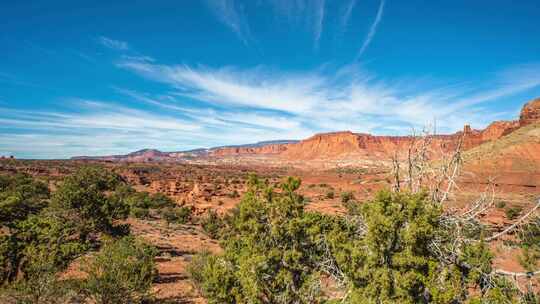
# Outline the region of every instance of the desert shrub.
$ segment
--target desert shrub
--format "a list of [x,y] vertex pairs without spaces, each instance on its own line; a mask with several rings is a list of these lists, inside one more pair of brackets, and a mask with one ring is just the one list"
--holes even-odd
[[356,215],[360,214],[360,212],[361,204],[357,201],[353,199],[354,200],[350,200],[344,203],[343,204],[343,205],[347,211],[348,214],[352,214]]
[[528,271],[535,271],[537,267],[538,263],[540,259],[540,217],[534,217],[526,224],[522,227],[518,233],[519,244],[521,248],[521,254],[519,258],[520,264]]
[[150,200],[149,201],[149,208],[156,209],[167,208],[174,207],[175,204],[173,200],[166,195],[162,193],[156,193],[149,196]]
[[26,245],[17,237],[18,230],[18,226],[30,216],[38,213],[48,205],[49,191],[46,185],[33,179],[29,176],[24,174],[16,174],[11,176],[7,175],[0,175],[0,231],[4,230],[8,233],[0,233],[0,284],[15,280],[21,269],[20,265],[23,259],[22,251]]
[[125,203],[129,206],[130,210],[130,215],[137,218],[146,218],[150,215],[149,209],[156,209],[158,210],[168,208],[173,208],[175,205],[174,201],[167,196],[161,193],[151,194],[147,192],[134,192],[125,197]]
[[516,206],[512,207],[509,207],[505,208],[505,213],[506,217],[510,220],[516,219],[521,213],[522,211],[522,207]]
[[37,215],[33,215],[23,222],[19,223],[16,230],[11,235],[0,238],[0,273],[2,281],[12,282],[19,278],[27,279],[32,276],[32,264],[37,260],[47,261],[48,267],[53,267],[59,271],[64,270],[69,264],[69,263],[82,254],[90,247],[89,243],[80,241],[78,237],[79,233],[79,226],[74,222],[56,213],[49,210],[45,210]]
[[350,191],[345,191],[347,192],[342,192],[340,196],[342,204],[343,203],[347,203],[352,200],[354,200],[354,194]]
[[13,281],[17,276],[19,272],[19,266],[23,257],[20,253],[21,249],[25,247],[15,238],[11,236],[0,236],[0,286],[4,283]]
[[351,233],[350,229],[333,230],[328,236],[335,260],[351,284],[350,293],[350,303],[456,303],[466,299],[466,286],[479,286],[483,288],[487,282],[485,274],[490,273],[492,256],[487,246],[481,242],[466,245],[455,263],[440,262],[438,253],[431,245],[433,240],[439,240],[444,251],[446,239],[450,245],[451,235],[442,220],[442,208],[437,204],[430,201],[426,195],[422,194],[392,193],[383,191],[379,193],[374,200],[362,204],[352,216],[361,218],[363,234]]
[[[90,244],[82,241],[77,237],[79,234],[79,225],[54,211],[47,210],[40,214],[30,217],[25,222],[21,223],[19,232],[15,236],[25,247],[20,251],[25,257],[25,261],[32,261],[38,259],[42,260],[47,259],[50,266],[61,270],[65,269],[69,264],[73,260],[90,248]],[[26,265],[22,264],[21,269],[25,270]]]
[[107,170],[97,167],[83,167],[73,175],[68,176],[53,195],[51,201],[51,207],[59,212],[70,213],[73,221],[77,222],[81,231],[80,235],[83,240],[91,233],[110,233],[114,231],[114,226],[113,222],[118,219],[124,219],[127,215],[128,209],[124,202],[113,196],[108,196],[107,193],[113,190],[122,183],[121,177]]
[[24,277],[9,285],[6,285],[3,290],[0,290],[0,302],[7,304],[32,303],[33,304],[45,303],[50,304],[57,304],[71,303],[78,299],[80,300],[77,281],[71,280],[60,279],[57,263],[52,259],[55,257],[42,251],[38,251],[28,257],[32,258],[27,260],[25,267],[26,272]]
[[0,216],[2,220],[0,225],[4,225],[9,228],[9,233],[0,236],[0,283],[12,283],[20,278],[27,279],[31,276],[30,266],[37,259],[43,259],[47,258],[49,263],[57,269],[62,269],[75,257],[85,250],[86,246],[73,237],[78,235],[78,227],[70,218],[66,212],[56,212],[46,206],[48,205],[49,191],[46,185],[26,175],[17,174],[13,176],[0,176]]
[[88,276],[83,284],[82,289],[85,294],[94,302],[98,304],[125,304],[140,303],[149,296],[151,285],[157,273],[155,267],[154,258],[157,253],[156,249],[138,240],[131,237],[126,237],[115,241],[111,241],[105,244],[98,254],[89,260],[85,270]]
[[41,210],[47,206],[50,194],[47,185],[39,181],[34,180],[32,177],[24,174],[16,174],[12,176],[4,175],[0,175],[0,228],[3,226],[10,228],[14,228],[19,222],[24,220],[31,214],[36,214]]
[[334,199],[335,195],[335,192],[332,190],[328,190],[325,195],[326,198],[329,199]]
[[497,201],[495,205],[497,207],[495,208],[502,209],[506,207],[506,202],[504,201]]
[[186,223],[190,220],[192,213],[192,208],[184,206],[182,207],[168,207],[161,210],[161,214],[164,219],[169,223],[185,224]]
[[356,259],[352,266],[346,265],[354,287],[351,297],[356,301],[366,299],[370,302],[416,303],[423,302],[426,287],[424,283],[428,279],[430,266],[436,263],[436,258],[430,254],[428,246],[430,238],[434,237],[438,227],[436,219],[441,213],[441,209],[435,205],[427,203],[425,196],[415,195],[408,196],[386,192],[381,192],[374,200],[364,204],[360,212],[364,219],[367,231],[365,237],[359,240],[351,254]]
[[236,198],[240,197],[240,194],[239,193],[236,189],[232,191],[228,196],[231,198]]
[[203,252],[194,256],[188,267],[188,273],[199,290],[208,297],[208,302],[211,304],[234,303],[240,303],[237,299],[242,296],[238,279],[235,275],[234,265],[217,256],[212,255],[208,252]]
[[536,304],[540,303],[540,292],[536,293],[532,290],[528,290],[522,297],[521,299],[521,303],[526,304]]
[[536,247],[540,250],[540,217],[537,216],[531,219],[527,224],[523,225],[522,229],[520,229],[518,235],[521,242],[521,246],[526,247]]
[[290,178],[281,185],[279,193],[252,175],[248,182],[248,190],[238,207],[238,211],[231,216],[226,233],[222,240],[224,254],[218,256],[206,255],[194,259],[192,268],[202,269],[193,276],[199,287],[210,303],[320,303],[319,278],[313,249],[318,246],[310,235],[310,221],[305,218],[303,198],[295,192],[301,184],[298,179]]
[[146,219],[150,218],[150,213],[149,209],[137,207],[134,207],[130,208],[130,215],[135,218],[140,219]]
[[19,187],[6,182],[6,178],[1,178],[2,190],[11,189],[12,194],[14,189],[24,189],[21,205],[34,201],[33,206],[39,205],[39,208],[29,208],[30,212],[25,213],[19,212],[16,221],[12,221],[10,232],[0,238],[0,281],[15,284],[20,287],[32,280],[35,272],[32,265],[38,261],[47,261],[47,267],[56,271],[62,271],[75,259],[94,246],[100,244],[94,236],[102,233],[114,235],[129,233],[129,227],[122,225],[113,225],[114,220],[125,218],[128,209],[119,196],[110,195],[118,186],[123,184],[120,177],[102,168],[90,167],[85,167],[65,178],[52,197],[49,205],[42,201],[48,199],[49,193],[45,185],[29,180],[27,176],[19,180],[24,186]]
[[202,217],[201,222],[201,226],[205,232],[208,236],[214,239],[218,239],[222,233],[222,231],[225,227],[225,222],[214,210],[209,210],[206,215]]

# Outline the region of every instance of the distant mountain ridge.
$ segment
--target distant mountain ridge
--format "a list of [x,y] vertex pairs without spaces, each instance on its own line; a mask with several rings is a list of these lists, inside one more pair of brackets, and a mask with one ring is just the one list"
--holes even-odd
[[254,143],[237,145],[227,145],[208,148],[200,148],[181,151],[165,152],[155,149],[143,149],[125,154],[101,156],[79,156],[71,157],[72,160],[94,160],[117,161],[150,161],[169,160],[179,158],[200,157],[213,155],[215,151],[219,154],[220,151],[230,149],[246,149],[259,148],[271,145],[282,145],[291,144],[299,142],[298,140],[273,140],[269,141],[262,141]]

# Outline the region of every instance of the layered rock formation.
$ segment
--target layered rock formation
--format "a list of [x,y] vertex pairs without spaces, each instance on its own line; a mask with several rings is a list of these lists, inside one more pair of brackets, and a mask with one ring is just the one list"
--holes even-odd
[[465,180],[475,183],[485,183],[488,181],[493,181],[498,185],[528,187],[533,188],[540,187],[540,120],[535,121],[531,121],[524,126],[509,134],[497,140],[491,141],[467,151],[464,153],[465,165],[464,169],[468,173],[465,177]]
[[268,155],[279,154],[285,151],[290,143],[284,143],[282,144],[270,144],[259,146],[254,147],[248,146],[230,147],[226,147],[214,149],[209,150],[209,155],[217,157],[230,156],[242,155],[253,154],[263,154]]
[[537,98],[527,103],[522,109],[519,120],[520,126],[524,126],[540,120],[540,98]]

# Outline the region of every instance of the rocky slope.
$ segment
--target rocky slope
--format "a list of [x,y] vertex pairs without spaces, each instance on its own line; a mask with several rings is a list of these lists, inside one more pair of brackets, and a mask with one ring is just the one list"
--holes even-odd
[[498,185],[505,186],[522,186],[534,188],[540,186],[540,119],[535,122],[531,122],[511,133],[496,140],[488,142],[472,149],[464,153],[466,180],[476,183],[486,183],[490,180]]
[[519,121],[510,122],[510,132],[494,133],[492,140],[466,151],[463,156],[464,160],[465,181],[473,183],[483,183],[492,182],[501,187],[520,187],[522,192],[526,187],[533,191],[540,187],[540,99],[535,99],[526,104],[521,111]]

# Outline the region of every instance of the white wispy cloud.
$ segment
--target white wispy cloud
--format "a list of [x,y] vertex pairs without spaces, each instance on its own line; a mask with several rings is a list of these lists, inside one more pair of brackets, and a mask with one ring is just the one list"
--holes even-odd
[[[51,111],[22,110],[6,107],[0,109],[0,152],[5,155],[8,151],[20,157],[45,158],[63,158],[79,155],[97,155],[120,154],[144,148],[156,148],[166,151],[174,151],[231,144],[239,144],[270,139],[282,139],[287,137],[302,138],[310,135],[310,131],[302,127],[299,122],[271,113],[259,113],[239,111],[218,111],[207,108],[181,107],[160,111],[154,107],[150,110],[143,110],[134,103],[130,103],[129,107],[110,102],[78,99],[63,100],[62,104],[71,106]],[[146,103],[162,98],[162,105],[173,100],[173,96],[151,96],[133,91],[124,90],[125,94]]]
[[356,4],[356,0],[349,0],[344,7],[343,12],[341,19],[341,25],[342,29],[340,30],[344,31],[344,29],[348,23],[352,14],[354,7]]
[[323,25],[325,14],[325,0],[316,0],[318,1],[314,1],[315,16],[314,27],[314,34],[315,48],[318,49],[322,32],[323,30]]
[[205,0],[208,6],[220,21],[236,34],[239,39],[245,44],[248,45],[251,39],[250,29],[243,11],[243,8],[238,5],[234,0]]
[[131,49],[130,48],[129,44],[126,42],[109,38],[104,36],[97,37],[97,41],[104,46],[111,49],[123,51]]
[[288,119],[298,122],[297,126],[303,127],[314,132],[348,128],[358,131],[368,132],[385,130],[389,128],[406,130],[413,126],[420,127],[436,120],[441,130],[447,132],[459,130],[467,123],[480,128],[499,117],[502,113],[491,113],[479,106],[483,103],[519,93],[540,86],[540,76],[533,74],[538,67],[534,64],[525,65],[515,69],[510,69],[493,76],[491,80],[476,84],[447,84],[443,86],[427,86],[412,88],[404,85],[399,81],[384,81],[354,66],[347,67],[336,71],[319,70],[311,72],[300,73],[280,72],[262,67],[242,70],[230,67],[215,69],[204,67],[193,67],[184,65],[172,66],[125,61],[118,64],[121,68],[127,69],[151,79],[169,84],[178,91],[174,95],[196,100],[216,106],[227,106],[249,110],[275,111],[288,115]]
[[122,58],[126,60],[134,61],[147,62],[154,62],[156,61],[153,57],[141,55],[122,55]]
[[307,27],[313,37],[314,48],[318,49],[320,40],[324,27],[324,21],[326,16],[326,12],[325,8],[326,2],[325,0],[296,0],[292,1],[288,0],[267,0],[266,2],[270,4],[273,8],[273,11],[279,16],[284,16],[292,27],[298,27],[299,25]]
[[376,33],[377,29],[378,26],[382,18],[383,13],[385,4],[385,0],[380,0],[380,2],[376,16],[374,21],[370,27],[369,31],[360,49],[359,50],[356,58],[358,59],[365,51],[371,42]]
[[173,151],[230,144],[240,144],[273,139],[302,139],[318,132],[345,130],[383,134],[409,134],[412,127],[420,128],[435,121],[440,132],[459,131],[466,123],[477,127],[484,127],[493,120],[511,116],[507,113],[495,113],[485,105],[501,98],[515,95],[540,86],[537,64],[528,64],[504,70],[481,82],[438,85],[426,84],[421,80],[393,81],[381,80],[354,65],[331,71],[323,69],[301,73],[285,73],[263,67],[248,69],[168,66],[136,60],[128,61],[124,60],[119,66],[154,80],[169,84],[170,88],[158,95],[115,87],[115,91],[125,96],[124,103],[73,98],[62,100],[54,110],[27,110],[11,108],[9,103],[0,108],[0,153],[9,152],[21,157],[54,158],[78,155],[97,155],[120,154],[144,148],[156,148],[166,151]]

